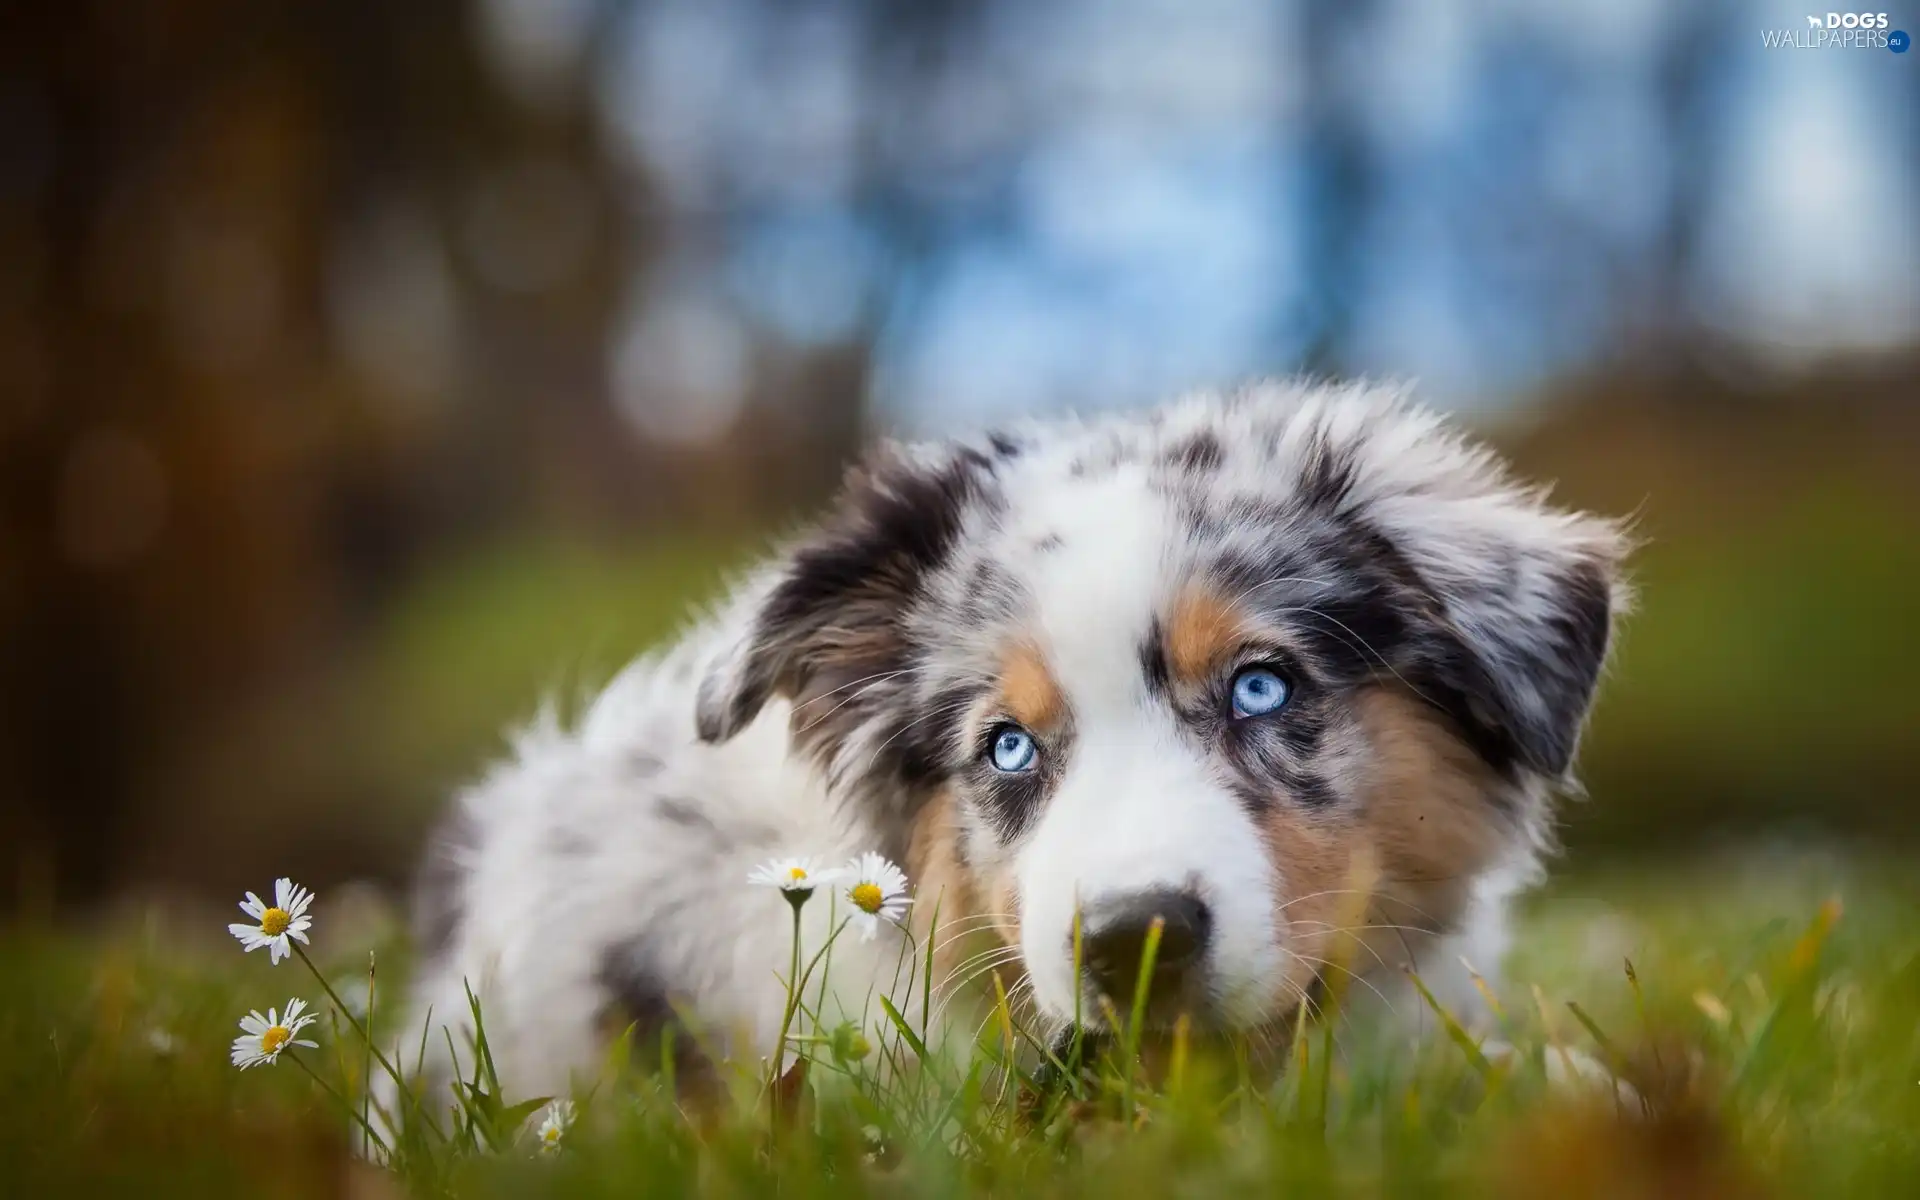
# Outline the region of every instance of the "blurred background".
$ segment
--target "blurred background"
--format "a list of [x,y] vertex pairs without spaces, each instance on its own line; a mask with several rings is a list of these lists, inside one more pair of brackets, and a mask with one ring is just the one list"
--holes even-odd
[[[1141,404],[1183,389],[1300,371],[1413,377],[1575,503],[1638,516],[1642,596],[1586,744],[1588,799],[1568,811],[1574,863],[1638,861],[1733,841],[1891,843],[1920,829],[1920,56],[1810,44],[1806,3],[1352,0],[1348,3],[866,0],[71,1],[7,6],[0,38],[0,910],[83,913],[135,893],[225,897],[285,872],[315,885],[404,879],[435,811],[547,697],[566,709],[826,497],[864,438],[978,426],[1025,413]],[[1920,31],[1920,10],[1903,0],[1891,28]]]

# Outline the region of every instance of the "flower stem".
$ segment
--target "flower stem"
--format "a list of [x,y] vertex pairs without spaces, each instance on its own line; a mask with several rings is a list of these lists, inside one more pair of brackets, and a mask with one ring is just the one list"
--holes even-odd
[[296,944],[294,950],[356,1033],[368,1046],[372,1054],[397,1082],[402,1082],[400,1074],[378,1049],[367,1029],[341,999],[323,974],[302,949]]
[[[324,975],[298,943],[291,943],[294,951],[317,981],[340,1013],[344,1016],[357,1035],[361,1037],[370,1054],[392,1078],[400,1096],[410,1099],[417,1112],[419,1106],[418,1099],[407,1085],[403,1076],[379,1049],[366,1026],[361,1023],[341,999]],[[371,1079],[365,1082],[370,1092]],[[372,997],[370,989],[369,1004],[371,1009]]]
[[797,902],[789,901],[793,914],[790,970],[787,981],[787,994],[778,1038],[776,1044],[772,1070],[773,1079],[777,1080],[780,1076],[791,1023],[796,1009],[800,983],[801,910],[806,900]]
[[287,1057],[293,1061],[351,1118],[358,1122],[373,1145],[377,1145],[383,1155],[390,1155],[389,1147],[373,1128],[370,1123],[339,1091],[329,1084],[308,1064],[298,1054],[288,1053]]
[[371,1085],[373,1039],[372,1035],[376,1008],[376,984],[377,964],[375,953],[370,950],[369,957],[366,1026],[368,1036],[366,1040],[367,1053],[363,1059],[361,1111],[362,1126],[371,1129],[370,1120],[373,1089]]

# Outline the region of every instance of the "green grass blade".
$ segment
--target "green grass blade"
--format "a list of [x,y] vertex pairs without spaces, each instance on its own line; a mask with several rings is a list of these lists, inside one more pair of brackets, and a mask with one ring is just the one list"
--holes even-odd
[[917,1059],[924,1064],[929,1057],[925,1043],[915,1032],[888,997],[880,996],[880,1002],[885,1013],[895,1028],[913,1051]]

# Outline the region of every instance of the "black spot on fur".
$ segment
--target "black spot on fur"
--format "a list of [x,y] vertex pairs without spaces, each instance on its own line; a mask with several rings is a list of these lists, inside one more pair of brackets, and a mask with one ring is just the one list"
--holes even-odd
[[1189,473],[1204,474],[1217,471],[1224,459],[1224,448],[1217,435],[1212,430],[1202,430],[1185,439],[1167,451],[1163,460],[1169,465]]
[[[1234,772],[1234,792],[1250,815],[1257,817],[1274,804],[1283,802],[1314,809],[1333,805],[1338,797],[1328,778],[1315,770],[1328,724],[1326,697],[1310,695],[1296,699],[1272,715],[1245,718],[1215,717],[1216,726],[1223,730],[1223,745]],[[1299,680],[1298,670],[1284,670],[1289,679]]]
[[655,813],[662,819],[686,829],[709,835],[718,838],[722,836],[718,826],[691,800],[668,796],[660,796],[654,802]]
[[1581,561],[1549,578],[1543,615],[1516,610],[1514,598],[1525,592],[1528,573],[1549,570],[1516,546],[1493,552],[1493,564],[1473,592],[1447,601],[1454,613],[1470,616],[1468,625],[1451,615],[1393,540],[1358,517],[1341,518],[1339,574],[1348,584],[1336,602],[1313,606],[1330,628],[1337,620],[1351,640],[1374,649],[1422,699],[1440,710],[1483,761],[1506,776],[1522,765],[1552,776],[1566,771],[1607,649],[1611,625],[1609,582],[1597,564]]
[[988,435],[989,442],[997,456],[1004,460],[1010,460],[1018,457],[1023,451],[1021,444],[1003,432],[995,431]]
[[1159,617],[1155,615],[1150,622],[1148,630],[1139,647],[1140,666],[1150,695],[1157,697],[1166,697],[1170,691],[1170,669],[1165,650],[1165,629]]
[[970,567],[968,589],[971,596],[979,598],[1008,592],[1010,585],[1008,573],[1004,567],[990,559],[982,558]]
[[1063,540],[1058,534],[1050,533],[1037,538],[1032,544],[1033,551],[1043,554],[1048,554],[1059,549],[1063,544]]
[[876,737],[880,747],[864,765],[869,808],[881,852],[896,861],[905,861],[912,822],[924,798],[968,764],[956,752],[953,728],[981,694],[984,685],[970,682],[939,689],[927,702],[904,701],[887,708]]
[[853,473],[835,518],[819,536],[794,554],[785,577],[775,588],[756,619],[754,640],[729,694],[707,694],[727,681],[710,676],[699,697],[697,727],[702,740],[721,741],[748,725],[776,690],[796,696],[816,673],[839,673],[852,678],[899,668],[908,654],[901,617],[918,596],[927,575],[946,562],[969,510],[997,502],[988,490],[992,461],[976,450],[965,450],[940,467],[885,460],[869,471]]
[[1339,797],[1328,779],[1315,772],[1303,770],[1279,770],[1271,776],[1241,776],[1234,779],[1229,788],[1251,820],[1259,820],[1277,804],[1288,804],[1307,809],[1328,809],[1336,804]]
[[850,527],[797,554],[791,574],[769,601],[761,622],[767,638],[777,640],[790,626],[809,625],[832,616],[836,603],[858,595],[900,601],[911,597],[924,573],[940,565],[950,551],[968,507],[982,496],[979,468],[987,461],[975,451],[967,451],[955,462],[937,471],[883,471],[854,495]]
[[633,1054],[643,1069],[659,1069],[666,1054],[671,1053],[682,1093],[704,1090],[718,1082],[711,1063],[706,1059],[695,1036],[685,1028],[677,1012],[672,995],[649,964],[645,942],[636,940],[609,949],[602,958],[594,979],[603,997],[600,1027],[615,1035],[631,1025]]
[[1267,555],[1255,558],[1242,554],[1224,558],[1215,571],[1225,588],[1294,633],[1308,650],[1317,674],[1331,684],[1348,685],[1389,678],[1411,632],[1410,624],[1427,605],[1418,595],[1403,587],[1350,537],[1340,537],[1331,526],[1301,528],[1297,523],[1280,527],[1285,531]]
[[1557,581],[1556,602],[1547,623],[1550,652],[1529,664],[1535,688],[1545,701],[1544,720],[1535,727],[1522,727],[1523,747],[1540,768],[1556,775],[1568,769],[1576,747],[1579,731],[1603,666],[1611,634],[1611,589],[1598,567],[1591,563],[1579,563]]
[[1317,508],[1335,510],[1344,502],[1355,484],[1358,466],[1350,447],[1333,445],[1324,432],[1318,432],[1310,441],[1300,467],[1297,495],[1305,504]]
[[991,774],[973,793],[980,801],[988,821],[1002,841],[1013,841],[1029,829],[1037,818],[1044,804],[1047,787],[1043,771],[1038,769],[1016,774],[997,773],[985,768]]
[[1483,760],[1506,775],[1521,766],[1554,777],[1568,770],[1605,655],[1610,629],[1610,592],[1597,567],[1583,565],[1551,583],[1544,615],[1532,616],[1509,610],[1502,595],[1490,592],[1484,601],[1469,596],[1456,602],[1466,606],[1485,604],[1489,612],[1477,616],[1472,631],[1451,620],[1440,619],[1415,649],[1409,671],[1421,696],[1444,711],[1461,735]]
[[1581,674],[1589,679],[1596,678],[1611,637],[1611,589],[1601,571],[1591,563],[1582,563],[1575,566],[1563,583],[1564,605],[1556,619],[1573,656],[1581,665]]
[[1295,701],[1269,717],[1248,719],[1269,721],[1277,738],[1285,747],[1294,762],[1309,762],[1319,753],[1324,736],[1327,722],[1321,707],[1308,702]]

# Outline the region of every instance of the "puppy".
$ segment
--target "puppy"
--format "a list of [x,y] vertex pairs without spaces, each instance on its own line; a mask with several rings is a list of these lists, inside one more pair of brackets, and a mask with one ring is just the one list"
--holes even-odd
[[[1385,996],[1410,964],[1455,1004],[1472,998],[1459,958],[1497,967],[1507,898],[1535,874],[1622,603],[1623,533],[1614,522],[1552,508],[1482,449],[1392,389],[1269,384],[1226,395],[1194,395],[1147,414],[1033,423],[976,439],[883,448],[853,473],[827,520],[743,581],[709,621],[617,677],[570,731],[548,720],[523,734],[509,759],[464,794],[431,854],[418,903],[422,962],[409,1034],[445,1022],[464,1053],[470,985],[482,1001],[491,1051],[512,1093],[558,1092],[597,1061],[605,1032],[639,1021],[645,1045],[674,1017],[704,1030],[700,1051],[756,1060],[772,1054],[783,1014],[792,924],[779,892],[745,884],[755,864],[789,853],[831,864],[874,849],[903,865],[917,889],[910,929],[837,938],[815,1019],[870,1021],[878,994],[917,1012],[915,964],[938,912],[936,1031],[964,1027],[950,1003],[998,969],[1033,1025],[1049,1033],[1128,1009],[1149,928],[1161,922],[1147,1013],[1227,1032],[1273,1030],[1348,972]],[[824,888],[801,911],[809,956],[848,908]],[[438,1027],[425,1043],[439,1074],[454,1068]],[[962,934],[984,935],[992,948],[967,962]]]

